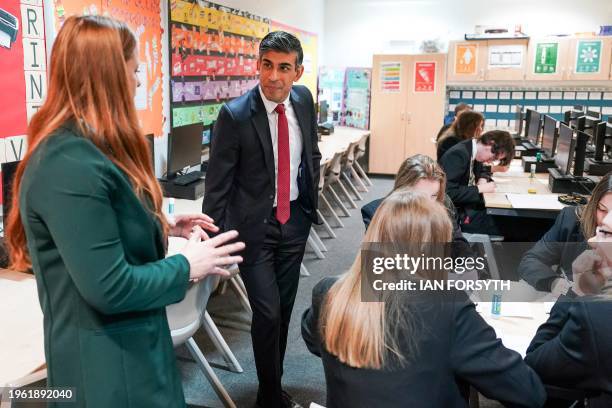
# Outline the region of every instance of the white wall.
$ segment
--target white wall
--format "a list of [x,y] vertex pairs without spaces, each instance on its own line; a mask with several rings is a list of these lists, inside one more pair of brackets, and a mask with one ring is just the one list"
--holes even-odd
[[531,36],[588,31],[599,31],[599,25],[612,24],[612,0],[401,0],[325,0],[325,46],[322,65],[333,66],[371,66],[373,54],[417,52],[422,40],[439,38],[445,43],[454,39],[462,39],[465,33],[473,33],[475,25],[510,25],[521,24],[524,33]]

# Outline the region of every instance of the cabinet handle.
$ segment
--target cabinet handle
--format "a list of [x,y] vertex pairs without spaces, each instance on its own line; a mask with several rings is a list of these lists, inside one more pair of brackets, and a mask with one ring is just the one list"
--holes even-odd
[[408,124],[412,123],[411,122],[411,114],[409,111],[406,115],[406,119]]
[[406,116],[407,115],[403,112],[401,112],[400,115],[400,120],[403,121],[405,120]]

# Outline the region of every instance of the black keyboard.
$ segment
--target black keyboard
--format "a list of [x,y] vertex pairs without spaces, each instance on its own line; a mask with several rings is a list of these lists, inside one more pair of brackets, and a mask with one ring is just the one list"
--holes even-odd
[[533,150],[537,149],[537,146],[533,145],[533,143],[526,141],[528,142],[522,142],[522,146],[526,149],[529,150]]
[[173,184],[181,186],[184,186],[192,183],[201,179],[201,177],[205,174],[200,171],[194,171],[184,175],[178,176],[173,180]]

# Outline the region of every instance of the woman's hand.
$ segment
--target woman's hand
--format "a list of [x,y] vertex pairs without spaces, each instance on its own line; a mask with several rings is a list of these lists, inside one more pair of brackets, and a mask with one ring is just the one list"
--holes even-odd
[[197,226],[201,227],[200,237],[204,240],[208,239],[208,236],[204,230],[215,232],[219,231],[219,229],[214,223],[213,219],[205,214],[201,213],[199,214],[186,214],[176,215],[172,218],[168,220],[170,227],[169,236],[183,237],[189,240],[195,227]]
[[595,289],[593,284],[599,273],[598,271],[601,265],[602,261],[601,257],[593,250],[586,250],[575,259],[572,264],[572,269],[574,285],[573,290],[577,295],[591,294]]
[[213,238],[201,241],[203,231],[197,226],[184,248],[179,253],[186,257],[190,266],[190,280],[197,281],[209,275],[214,274],[225,276],[231,275],[225,268],[234,264],[238,264],[242,262],[242,256],[232,256],[231,254],[242,250],[246,245],[242,242],[236,242],[229,244],[225,243],[235,239],[238,235],[237,231],[233,230],[218,235]]

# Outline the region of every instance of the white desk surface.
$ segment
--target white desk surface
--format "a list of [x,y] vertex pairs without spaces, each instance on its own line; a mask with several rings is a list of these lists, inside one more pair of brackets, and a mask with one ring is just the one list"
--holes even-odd
[[511,282],[511,291],[502,293],[501,317],[494,318],[491,314],[491,306],[492,292],[484,292],[475,293],[470,297],[477,302],[477,310],[489,325],[493,327],[497,335],[501,339],[504,346],[518,352],[523,357],[539,326],[548,320],[549,313],[555,300],[550,293],[537,291],[523,280],[518,282]]
[[325,163],[331,159],[335,153],[345,151],[350,144],[358,141],[365,135],[371,134],[369,130],[365,130],[347,127],[336,126],[333,134],[325,136],[321,136],[321,140],[318,145],[322,155],[321,164]]
[[34,372],[41,368],[45,364],[43,323],[43,317],[38,298],[36,283],[32,275],[4,270],[0,270],[0,330],[2,334],[0,338],[0,388],[4,385]]
[[[489,208],[518,208],[513,206],[507,194],[521,194],[526,195],[525,199],[521,201],[524,204],[519,208],[559,211],[559,204],[553,200],[560,194],[553,194],[548,187],[548,173],[537,173],[534,178],[530,178],[530,174],[523,171],[521,160],[516,159],[511,162],[510,169],[506,172],[493,173],[493,179],[496,184],[496,192],[484,194],[485,205]],[[533,194],[528,193],[528,189],[533,189],[537,192]],[[544,196],[541,200],[539,196]]]

